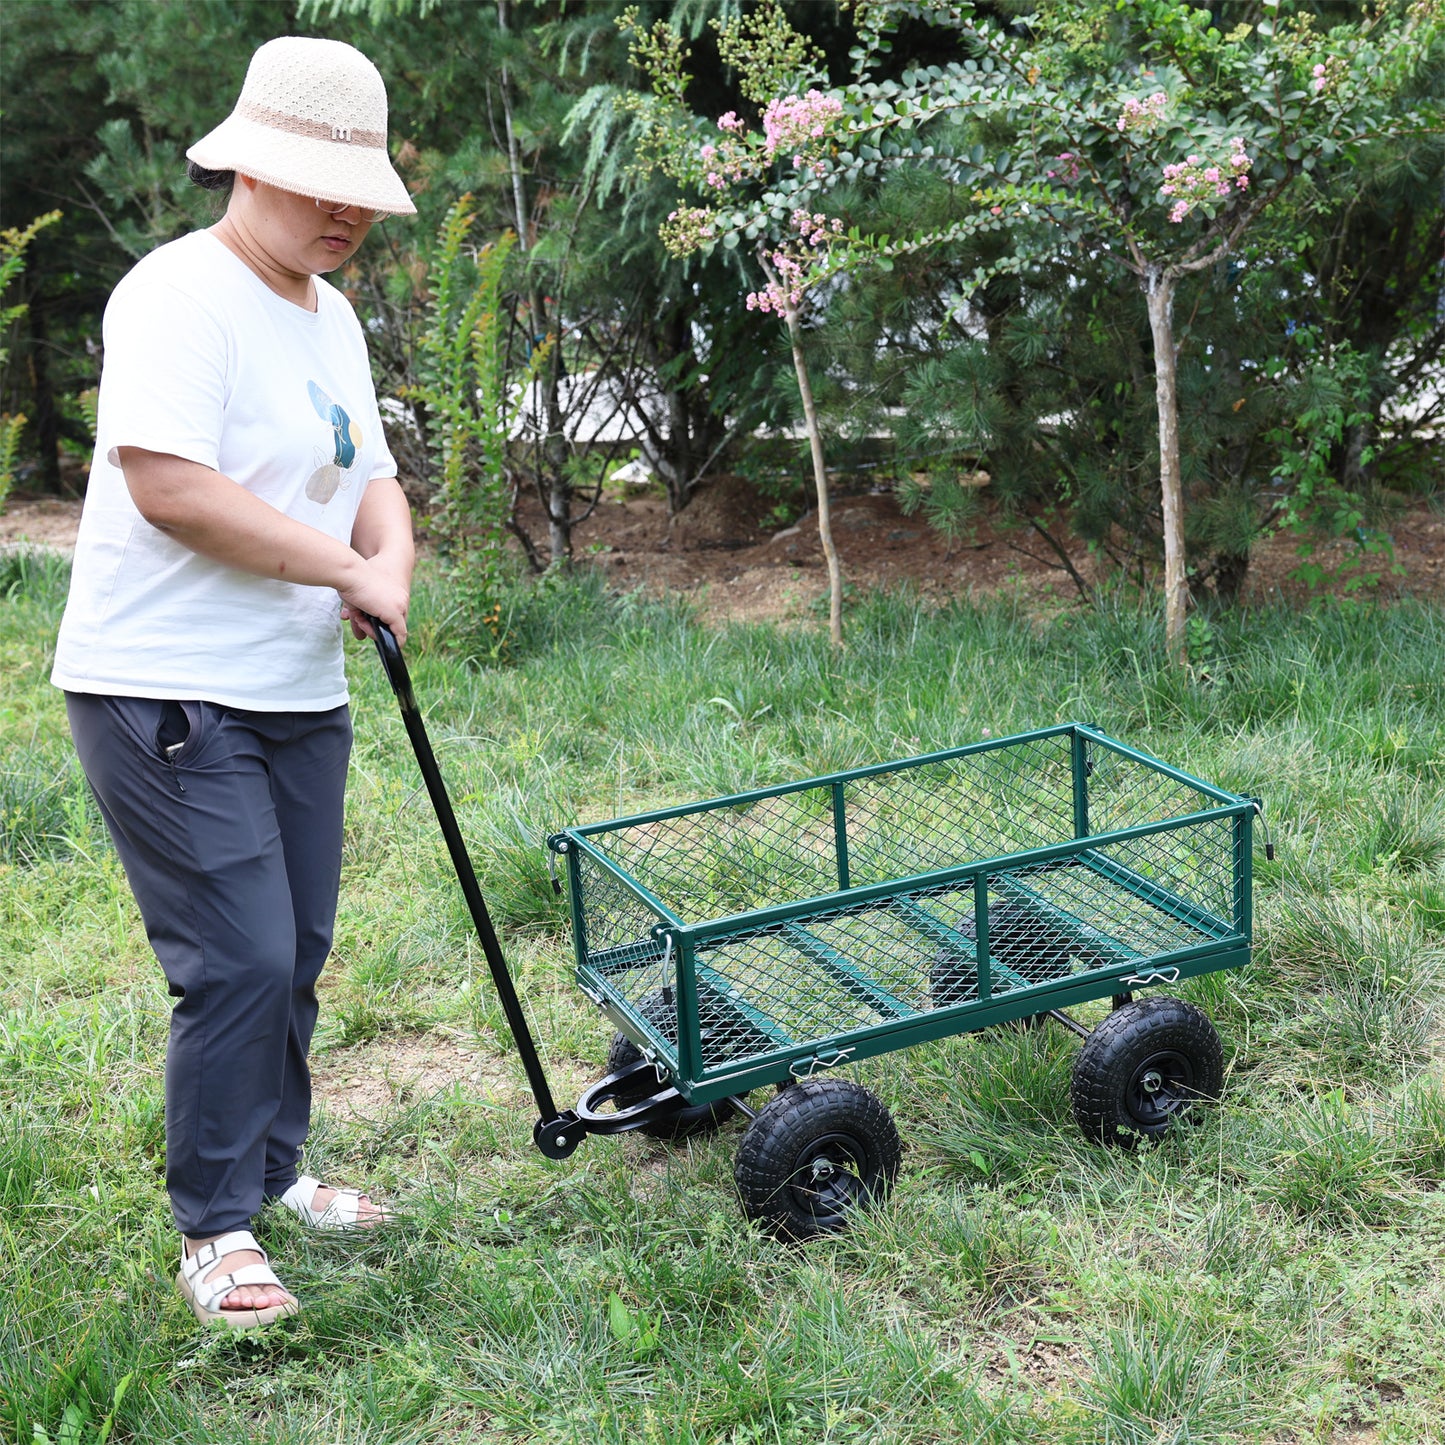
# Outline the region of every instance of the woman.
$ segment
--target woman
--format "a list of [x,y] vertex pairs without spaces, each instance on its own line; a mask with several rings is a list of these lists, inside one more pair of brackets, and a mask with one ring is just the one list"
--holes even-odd
[[200,1321],[252,1328],[298,1310],[247,1227],[266,1197],[277,1199],[312,1225],[366,1227],[384,1216],[365,1196],[296,1177],[311,1110],[307,1057],[317,1012],[315,985],[331,944],[339,882],[343,794],[351,736],[340,622],[362,637],[370,614],[404,638],[414,557],[410,517],[382,431],[361,328],[344,297],[320,277],[347,262],[378,218],[415,211],[386,154],[386,90],[377,69],[350,45],[286,36],[255,52],[234,113],[187,152],[193,178],[232,189],[221,221],[148,254],[118,285],[106,309],[97,442],[52,680],[65,691],[73,738],[174,998],[166,1068],[167,1186],[183,1245],[178,1287]]

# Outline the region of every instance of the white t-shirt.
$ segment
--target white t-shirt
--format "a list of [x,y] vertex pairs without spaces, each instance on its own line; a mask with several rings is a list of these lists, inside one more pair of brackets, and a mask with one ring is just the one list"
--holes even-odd
[[317,310],[313,314],[277,295],[215,237],[202,230],[147,255],[117,286],[106,309],[97,439],[51,681],[68,691],[207,701],[261,711],[320,711],[347,702],[337,592],[259,577],[199,556],[146,522],[133,503],[118,464],[119,446],[176,455],[212,468],[289,516],[349,544],[358,505],[370,479],[397,473],[383,435],[361,327],[342,294],[316,276]]

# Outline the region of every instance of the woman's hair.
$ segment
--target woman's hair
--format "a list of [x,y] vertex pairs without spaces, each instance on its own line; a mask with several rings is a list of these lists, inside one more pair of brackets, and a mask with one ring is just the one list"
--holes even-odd
[[216,194],[218,212],[224,210],[234,185],[236,174],[234,170],[211,170],[203,167],[192,161],[187,162],[187,175],[191,182],[204,189]]

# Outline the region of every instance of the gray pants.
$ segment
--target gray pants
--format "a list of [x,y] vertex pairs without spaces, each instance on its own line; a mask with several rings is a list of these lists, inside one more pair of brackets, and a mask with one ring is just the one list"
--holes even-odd
[[352,737],[347,707],[320,713],[267,713],[196,703],[67,693],[67,708],[75,746],[141,911],[147,933],[174,998],[166,1065],[166,1179],[176,1223],[187,1236],[202,1237],[244,1227],[264,1201],[291,1186],[311,1115],[308,1052],[317,1014],[315,986],[331,946],[339,884],[344,789]]

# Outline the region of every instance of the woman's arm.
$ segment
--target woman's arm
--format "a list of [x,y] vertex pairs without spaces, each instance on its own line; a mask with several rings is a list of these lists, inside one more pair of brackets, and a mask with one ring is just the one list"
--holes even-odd
[[[397,477],[373,478],[368,484],[353,525],[351,545],[359,555],[387,573],[405,588],[408,601],[415,561],[411,510]],[[341,615],[351,621],[353,633],[357,638],[368,636],[370,632],[348,606]],[[399,641],[404,640],[404,629],[397,635]],[[404,602],[403,619],[408,608]]]
[[[383,519],[375,528],[392,543],[388,561],[367,558],[355,549],[281,512],[220,473],[182,457],[121,446],[118,457],[132,499],[146,522],[199,554],[252,574],[300,584],[335,588],[350,613],[358,610],[380,617],[403,642],[410,589],[410,568],[402,575],[395,564],[394,522],[385,522],[391,511],[384,502],[377,503]],[[370,486],[357,515],[358,530],[371,493]]]

